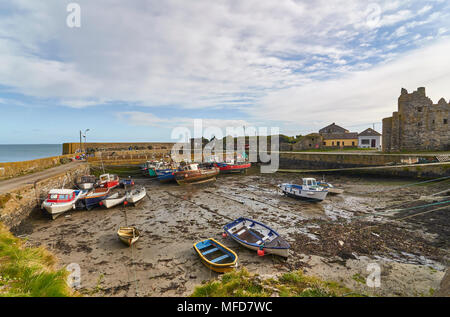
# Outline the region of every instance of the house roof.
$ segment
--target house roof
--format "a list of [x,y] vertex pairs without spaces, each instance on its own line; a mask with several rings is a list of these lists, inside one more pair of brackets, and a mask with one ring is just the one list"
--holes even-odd
[[381,134],[373,129],[371,128],[369,128],[365,130],[358,135],[359,136],[381,136]]
[[358,139],[358,133],[354,132],[349,132],[347,133],[326,133],[322,134],[324,140],[328,140],[345,139]]
[[333,123],[319,130],[319,133],[345,133],[349,132],[348,130],[335,124],[336,123]]

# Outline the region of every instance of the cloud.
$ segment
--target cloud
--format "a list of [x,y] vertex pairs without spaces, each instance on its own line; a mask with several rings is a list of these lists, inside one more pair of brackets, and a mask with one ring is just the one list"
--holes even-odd
[[318,127],[327,122],[338,122],[345,125],[378,122],[381,118],[390,116],[392,112],[397,110],[396,102],[402,87],[412,90],[422,86],[427,87],[427,93],[436,102],[442,97],[448,97],[450,81],[450,69],[444,66],[448,64],[448,53],[450,49],[450,38],[446,41],[399,56],[399,58],[364,71],[350,72],[340,78],[324,81],[316,81],[309,84],[271,92],[264,97],[259,105],[248,109],[249,113],[257,114],[257,120],[275,120],[306,127]]
[[[448,5],[444,2],[424,6],[421,1],[372,1],[381,7],[379,26],[368,28],[367,2],[356,0],[317,1],[281,0],[227,0],[167,1],[143,0],[131,5],[120,0],[77,0],[81,7],[81,28],[69,28],[65,25],[67,2],[56,0],[39,1],[17,0],[2,2],[0,25],[0,84],[6,92],[21,94],[30,100],[54,102],[54,106],[81,108],[113,103],[132,104],[138,107],[163,107],[213,110],[218,108],[245,111],[251,123],[261,119],[289,122],[300,119],[299,113],[309,118],[316,114],[315,121],[333,120],[336,115],[348,122],[381,115],[387,102],[395,100],[400,86],[448,83],[443,66],[439,70],[434,63],[441,60],[441,50],[428,54],[425,61],[408,57],[408,51],[415,49],[425,52],[432,41],[443,41],[448,31]],[[167,125],[173,122],[146,111],[122,113],[131,123],[137,125]],[[358,117],[345,115],[345,110],[360,113]],[[385,96],[373,98],[379,102],[364,99],[373,94]],[[429,70],[417,64],[432,64]],[[388,65],[404,74],[391,72]],[[412,77],[409,69],[419,69]],[[402,36],[400,41],[390,35]],[[422,35],[417,39],[409,34]],[[364,111],[355,109],[362,106]]]

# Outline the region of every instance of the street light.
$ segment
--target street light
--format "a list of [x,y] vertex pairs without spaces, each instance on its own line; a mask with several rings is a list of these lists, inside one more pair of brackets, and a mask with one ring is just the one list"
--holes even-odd
[[85,153],[87,157],[87,139],[86,134],[89,130],[90,132],[90,129],[86,129],[84,132],[84,136],[83,134],[85,141]]

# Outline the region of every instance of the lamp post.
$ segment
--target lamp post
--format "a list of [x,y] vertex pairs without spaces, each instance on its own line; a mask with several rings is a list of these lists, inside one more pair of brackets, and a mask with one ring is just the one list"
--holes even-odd
[[90,132],[90,129],[86,129],[84,132],[85,146],[85,150],[84,148],[86,156],[87,158],[87,139],[86,135],[89,130]]

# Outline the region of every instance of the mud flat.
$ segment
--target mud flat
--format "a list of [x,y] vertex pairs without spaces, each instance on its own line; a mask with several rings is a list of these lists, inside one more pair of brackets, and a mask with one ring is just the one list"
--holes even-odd
[[[218,275],[202,265],[192,248],[193,243],[202,239],[213,237],[236,251],[239,257],[239,267],[245,266],[249,271],[268,277],[301,268],[306,273],[339,282],[359,292],[380,296],[430,296],[437,289],[448,265],[449,253],[449,204],[444,204],[403,211],[393,210],[431,203],[419,199],[450,187],[448,181],[398,188],[413,181],[327,176],[327,180],[344,189],[344,195],[330,196],[322,203],[309,203],[285,197],[275,187],[280,182],[300,182],[300,176],[293,174],[272,174],[260,175],[256,169],[245,175],[220,176],[215,184],[181,187],[175,184],[160,184],[155,180],[140,178],[135,182],[146,185],[148,196],[136,207],[74,211],[52,221],[37,212],[16,229],[15,234],[27,238],[30,245],[44,245],[59,257],[61,267],[76,262],[81,266],[81,293],[90,296],[185,296],[191,294],[195,286]],[[287,260],[273,256],[258,257],[256,253],[238,245],[228,238],[222,238],[222,228],[227,222],[241,216],[249,217],[268,224],[285,236],[293,247]],[[125,224],[137,226],[143,235],[133,248],[128,248],[117,240],[116,233],[118,227]],[[367,287],[365,279],[371,273],[366,269],[370,263],[376,263],[381,269],[380,288]],[[435,202],[450,200],[449,196],[439,198]],[[439,207],[445,208],[427,213],[419,214]]]

